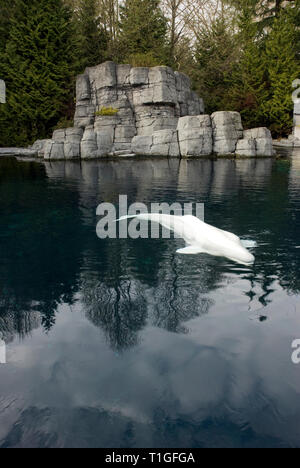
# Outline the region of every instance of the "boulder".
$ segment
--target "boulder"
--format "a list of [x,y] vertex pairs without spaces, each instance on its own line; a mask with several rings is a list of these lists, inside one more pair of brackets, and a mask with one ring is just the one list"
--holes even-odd
[[53,132],[52,139],[56,142],[64,142],[65,140],[66,133],[66,129],[58,129],[60,130],[56,130]]
[[237,142],[236,151],[236,155],[241,156],[251,157],[255,157],[256,155],[256,143],[255,139],[251,138],[246,138],[242,139]]
[[53,160],[61,160],[65,159],[64,150],[64,142],[57,142],[49,139],[48,143],[46,143],[44,151],[44,159]]
[[153,143],[153,136],[135,136],[132,141],[132,152],[138,155],[151,155],[151,151]]
[[78,76],[76,82],[76,95],[77,101],[82,101],[89,100],[91,96],[90,83],[88,75],[84,74]]
[[157,131],[153,133],[153,144],[151,148],[151,154],[155,156],[176,157],[180,157],[180,151],[178,139],[178,135],[176,130],[166,129],[168,130],[163,130]]
[[32,146],[29,149],[33,151],[37,157],[42,158],[44,157],[45,152],[45,148],[48,142],[52,140],[46,139],[42,139],[44,140],[36,140]]
[[88,68],[86,70],[86,74],[88,75],[91,86],[98,90],[102,88],[109,88],[116,87],[117,83],[117,68],[115,63],[108,61],[97,66]]
[[114,140],[114,135],[115,131],[114,127],[104,127],[101,129],[97,130],[96,135],[97,145],[98,155],[103,156],[107,155],[112,152],[113,148]]
[[97,135],[94,130],[94,126],[89,126],[85,129],[81,143],[81,158],[84,159],[92,159],[98,156],[98,154],[97,149],[98,151],[97,142]]
[[127,86],[125,85],[130,85],[130,81],[131,65],[121,64],[122,65],[117,65],[116,74],[117,72],[117,85],[120,87]]
[[181,157],[187,157],[208,156],[212,154],[212,129],[210,116],[206,115],[200,115],[196,116],[189,116],[181,117],[178,122],[178,138]]
[[212,114],[211,119],[212,119],[213,137],[214,142],[213,147],[213,152],[220,155],[233,154],[235,153],[238,140],[243,138],[243,128],[240,114],[238,112],[234,112],[220,111]]
[[270,130],[265,127],[259,127],[261,128],[256,128],[244,131],[244,138],[251,138],[258,139],[262,138],[271,139],[272,137]]
[[257,156],[268,157],[274,156],[275,152],[273,146],[272,138],[257,138],[256,140],[255,138],[256,144],[256,152]]
[[77,127],[85,128],[85,127],[90,125],[94,123],[95,119],[95,114],[96,110],[95,106],[89,104],[83,103],[81,102],[77,103],[75,112],[74,121],[74,125]]
[[135,68],[132,68],[130,72],[130,84],[133,86],[137,86],[148,85],[149,83],[149,68],[143,67],[139,67]]
[[273,146],[272,136],[270,130],[264,127],[259,127],[261,128],[256,128],[244,131],[244,138],[254,138],[256,146],[256,156],[268,157],[273,156],[275,153]]

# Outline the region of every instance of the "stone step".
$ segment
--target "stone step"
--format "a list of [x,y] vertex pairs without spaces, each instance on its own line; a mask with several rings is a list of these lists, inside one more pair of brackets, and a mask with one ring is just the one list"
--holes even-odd
[[30,157],[37,156],[37,151],[31,149],[25,148],[0,148],[0,157],[3,156],[3,157],[12,156],[17,156]]
[[136,153],[129,153],[125,151],[117,152],[119,151],[111,153],[108,155],[112,157],[125,158],[131,158],[136,156]]

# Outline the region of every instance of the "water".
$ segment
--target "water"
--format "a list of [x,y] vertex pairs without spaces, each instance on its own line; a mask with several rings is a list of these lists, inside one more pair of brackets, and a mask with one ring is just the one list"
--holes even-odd
[[[300,446],[300,367],[291,361],[293,339],[300,339],[300,152],[281,160],[218,160],[172,161],[160,160],[41,164],[0,159],[0,331],[6,343],[7,363],[0,365],[0,447],[279,447]],[[128,194],[129,201],[204,202],[207,222],[258,242],[255,266],[241,266],[224,259],[206,256],[178,256],[174,252],[184,244],[179,240],[99,240],[95,233],[97,221],[96,206],[103,201],[117,203],[120,194]]]

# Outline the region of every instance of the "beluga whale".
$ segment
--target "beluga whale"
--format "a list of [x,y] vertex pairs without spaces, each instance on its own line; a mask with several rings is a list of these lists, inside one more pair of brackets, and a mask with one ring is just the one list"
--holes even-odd
[[134,218],[143,221],[147,221],[157,223],[169,230],[174,232],[175,236],[183,239],[187,246],[176,251],[178,254],[187,255],[207,254],[219,257],[224,257],[239,264],[248,265],[252,265],[255,261],[255,257],[248,249],[258,246],[255,241],[247,240],[242,240],[234,234],[217,228],[208,224],[192,215],[180,216],[161,214],[150,214],[143,213],[135,215],[129,216],[124,216],[117,220],[117,222]]

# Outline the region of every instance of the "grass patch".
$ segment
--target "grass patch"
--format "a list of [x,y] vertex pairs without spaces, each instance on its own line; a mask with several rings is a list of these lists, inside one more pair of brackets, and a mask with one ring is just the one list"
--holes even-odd
[[98,111],[96,112],[96,116],[113,116],[117,114],[119,110],[111,107],[103,107]]

